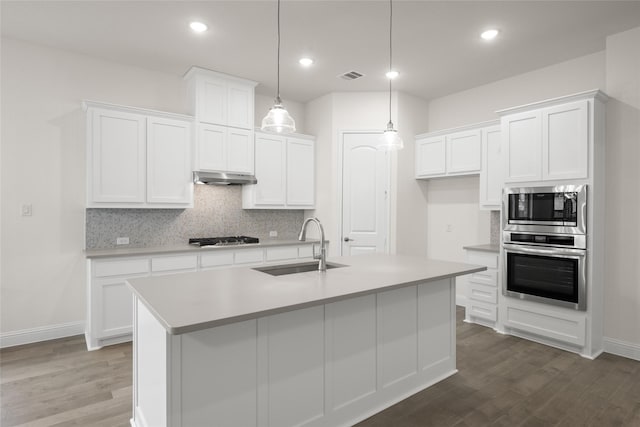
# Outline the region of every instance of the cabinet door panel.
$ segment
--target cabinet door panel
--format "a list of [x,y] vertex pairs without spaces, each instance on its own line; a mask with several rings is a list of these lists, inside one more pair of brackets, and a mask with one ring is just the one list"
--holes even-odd
[[191,202],[192,188],[191,176],[190,123],[181,121],[156,118],[149,118],[147,129],[148,134],[147,147],[147,201],[151,203],[170,203],[187,204]]
[[480,175],[480,207],[486,209],[494,209],[499,210],[501,205],[503,178],[503,165],[501,153],[501,137],[500,126],[494,126],[482,130],[482,167]]
[[543,180],[588,178],[588,100],[581,101],[545,109],[542,112],[542,132]]
[[224,127],[212,125],[204,125],[199,125],[198,160],[199,170],[226,171],[226,130]]
[[228,110],[227,125],[247,129],[251,129],[254,127],[253,118],[254,105],[253,101],[254,97],[253,88],[245,85],[229,84],[228,89]]
[[227,171],[245,174],[252,174],[254,170],[253,161],[253,133],[249,130],[228,128],[227,133]]
[[315,186],[314,143],[311,141],[299,139],[287,139],[287,205],[312,207],[314,203]]
[[126,284],[124,279],[107,280],[96,281],[94,285],[97,289],[98,297],[95,302],[100,305],[96,311],[99,315],[98,324],[98,330],[95,334],[97,338],[106,338],[129,334],[132,332],[132,323],[133,301],[132,293]]
[[221,81],[211,80],[202,80],[199,85],[198,104],[198,115],[200,121],[212,124],[221,124],[223,125],[227,123],[227,84]]
[[540,181],[542,175],[541,166],[541,125],[540,127],[541,116],[539,111],[535,111],[511,115],[503,118],[502,124],[503,140],[505,144],[504,148],[506,173],[505,180],[507,182]]
[[481,165],[481,145],[480,130],[458,132],[447,136],[446,141],[446,168],[447,174],[465,173],[474,172],[479,172]]
[[444,175],[446,171],[446,162],[445,137],[443,136],[430,138],[420,139],[416,141],[416,178],[429,176]]
[[90,201],[99,202],[143,203],[145,199],[145,151],[146,125],[145,116],[129,113],[97,109],[92,112],[92,141],[91,150],[92,180]]
[[255,142],[256,158],[256,177],[258,181],[255,188],[255,205],[279,205],[284,206],[286,193],[286,173],[285,169],[286,147],[284,138],[265,136],[267,135],[257,137]]

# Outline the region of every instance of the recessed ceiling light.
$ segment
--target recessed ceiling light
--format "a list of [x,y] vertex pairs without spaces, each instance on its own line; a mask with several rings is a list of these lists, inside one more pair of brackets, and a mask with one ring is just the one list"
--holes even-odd
[[398,77],[399,76],[399,72],[394,70],[391,70],[386,73],[386,77],[390,79],[394,79]]
[[208,28],[206,24],[199,22],[191,22],[189,25],[192,30],[197,33],[201,33],[207,31]]
[[492,40],[496,38],[499,33],[499,30],[495,29],[489,29],[481,33],[481,38],[485,40]]
[[299,59],[299,63],[303,66],[306,67],[313,65],[314,61],[313,59],[306,57]]

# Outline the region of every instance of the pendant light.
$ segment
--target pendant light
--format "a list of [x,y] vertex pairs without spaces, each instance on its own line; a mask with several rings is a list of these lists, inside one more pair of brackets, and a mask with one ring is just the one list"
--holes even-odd
[[278,0],[277,3],[277,82],[277,92],[274,104],[262,121],[261,130],[279,133],[288,133],[295,132],[295,121],[289,114],[282,104],[280,96],[280,0]]
[[[399,150],[403,148],[403,142],[393,124],[391,117],[392,77],[389,77],[389,121],[386,129],[383,133],[377,146],[378,150]],[[388,75],[393,71],[392,64],[392,23],[393,11],[392,0],[389,0],[389,12],[390,10],[389,19],[389,71]]]

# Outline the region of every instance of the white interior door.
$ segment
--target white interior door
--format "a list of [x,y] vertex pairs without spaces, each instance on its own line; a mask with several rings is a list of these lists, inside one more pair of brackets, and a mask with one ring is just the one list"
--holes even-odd
[[376,150],[376,145],[380,134],[374,133],[343,133],[342,194],[342,255],[354,255],[378,252],[387,252],[388,223],[389,157],[388,152]]

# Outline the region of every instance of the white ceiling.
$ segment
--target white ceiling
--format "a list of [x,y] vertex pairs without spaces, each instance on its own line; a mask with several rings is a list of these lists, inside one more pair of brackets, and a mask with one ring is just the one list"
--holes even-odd
[[[462,90],[605,49],[605,37],[640,25],[640,1],[410,1],[394,0],[394,67],[401,73],[393,88],[428,99]],[[276,0],[250,1],[18,1],[1,0],[2,35],[181,76],[192,64],[261,82],[256,91],[268,95],[275,94],[276,70]],[[388,1],[304,1],[283,0],[281,6],[282,45],[281,62],[281,93],[283,98],[304,102],[333,91],[373,91],[388,90],[384,74],[388,67]],[[479,39],[480,31],[493,25],[501,30],[501,37],[491,44]],[[206,22],[210,28],[206,34],[193,34],[187,25],[192,19]],[[340,80],[336,76],[352,69],[366,75],[357,81]],[[309,55],[317,61],[313,68],[303,69],[296,61],[303,55]]]

